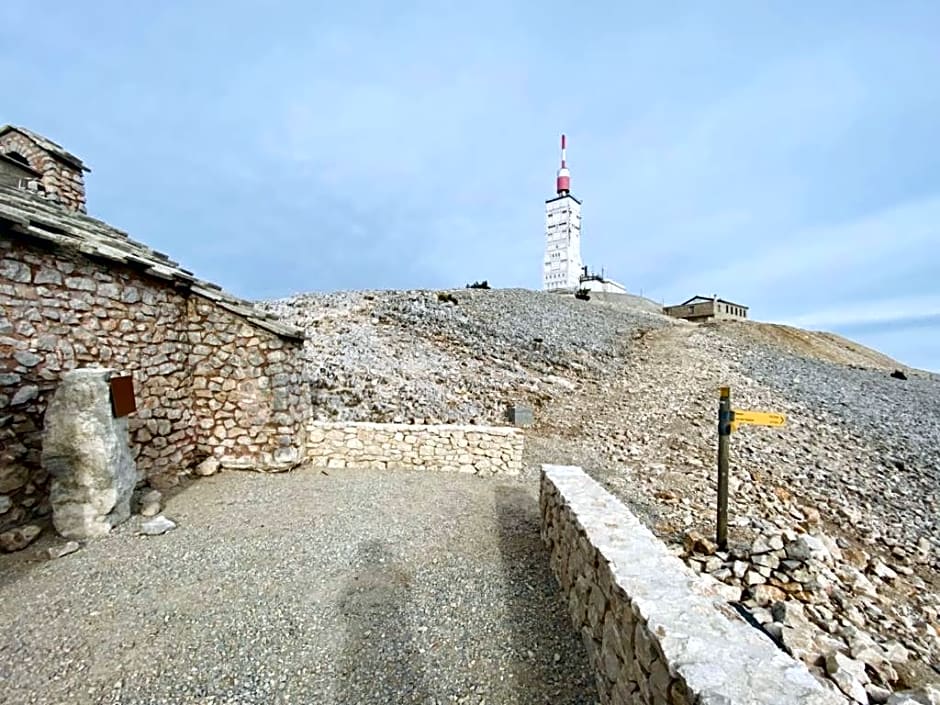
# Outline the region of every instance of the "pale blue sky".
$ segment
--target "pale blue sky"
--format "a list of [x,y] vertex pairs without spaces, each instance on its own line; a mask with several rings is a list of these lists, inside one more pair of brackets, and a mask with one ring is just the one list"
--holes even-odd
[[940,370],[940,2],[649,3],[483,2],[362,2],[90,3],[0,4],[0,67],[4,85],[0,120],[40,131],[83,158],[93,170],[87,178],[89,210],[243,297],[260,298],[311,290],[450,287],[485,278],[496,286],[540,287],[545,199],[552,195],[559,132],[568,132],[573,194],[584,200],[583,258],[636,291],[673,304],[695,294],[717,294],[751,306],[755,318],[836,330],[916,366]]

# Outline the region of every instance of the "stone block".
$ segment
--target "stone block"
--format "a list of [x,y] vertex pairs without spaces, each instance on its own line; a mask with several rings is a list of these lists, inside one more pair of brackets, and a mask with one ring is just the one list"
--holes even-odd
[[138,478],[136,467],[130,452],[127,418],[114,418],[111,409],[109,381],[112,369],[78,369],[66,373],[48,406],[45,415],[42,448],[42,466],[51,478],[50,497],[55,528],[63,536],[74,539],[85,539],[106,535],[112,527],[126,520],[130,515],[131,495]]

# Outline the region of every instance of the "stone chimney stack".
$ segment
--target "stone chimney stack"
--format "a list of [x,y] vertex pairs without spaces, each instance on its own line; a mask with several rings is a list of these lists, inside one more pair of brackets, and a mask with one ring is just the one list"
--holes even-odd
[[90,171],[81,160],[50,140],[25,128],[6,125],[0,128],[0,186],[10,186],[28,189],[73,211],[86,212],[86,200],[84,182],[84,173]]

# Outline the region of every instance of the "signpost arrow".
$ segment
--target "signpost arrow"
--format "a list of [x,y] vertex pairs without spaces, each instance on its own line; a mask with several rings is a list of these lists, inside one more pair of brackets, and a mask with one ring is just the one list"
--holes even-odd
[[732,413],[732,431],[737,430],[737,426],[741,424],[748,424],[777,427],[785,425],[785,415],[776,413],[754,411],[748,410],[734,410]]
[[716,536],[718,547],[722,550],[727,549],[728,497],[728,486],[730,439],[732,432],[737,430],[738,425],[745,424],[779,427],[785,424],[784,414],[746,410],[732,410],[730,388],[723,386],[720,390],[720,399],[718,419],[718,499]]

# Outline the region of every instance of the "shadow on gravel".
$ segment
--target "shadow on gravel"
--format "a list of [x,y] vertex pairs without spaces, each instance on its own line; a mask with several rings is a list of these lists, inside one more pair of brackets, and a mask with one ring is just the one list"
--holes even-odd
[[572,627],[566,606],[550,568],[548,552],[541,540],[538,502],[530,493],[519,487],[500,485],[494,488],[496,515],[499,531],[499,550],[509,592],[506,604],[517,655],[511,663],[519,697],[512,702],[550,703],[557,705],[594,704],[597,700],[596,687],[581,640]]
[[351,575],[341,593],[339,603],[345,624],[345,642],[338,666],[337,704],[385,705],[389,703],[425,703],[429,695],[422,660],[408,625],[409,605],[411,601],[411,576],[382,541],[374,540],[359,544]]

